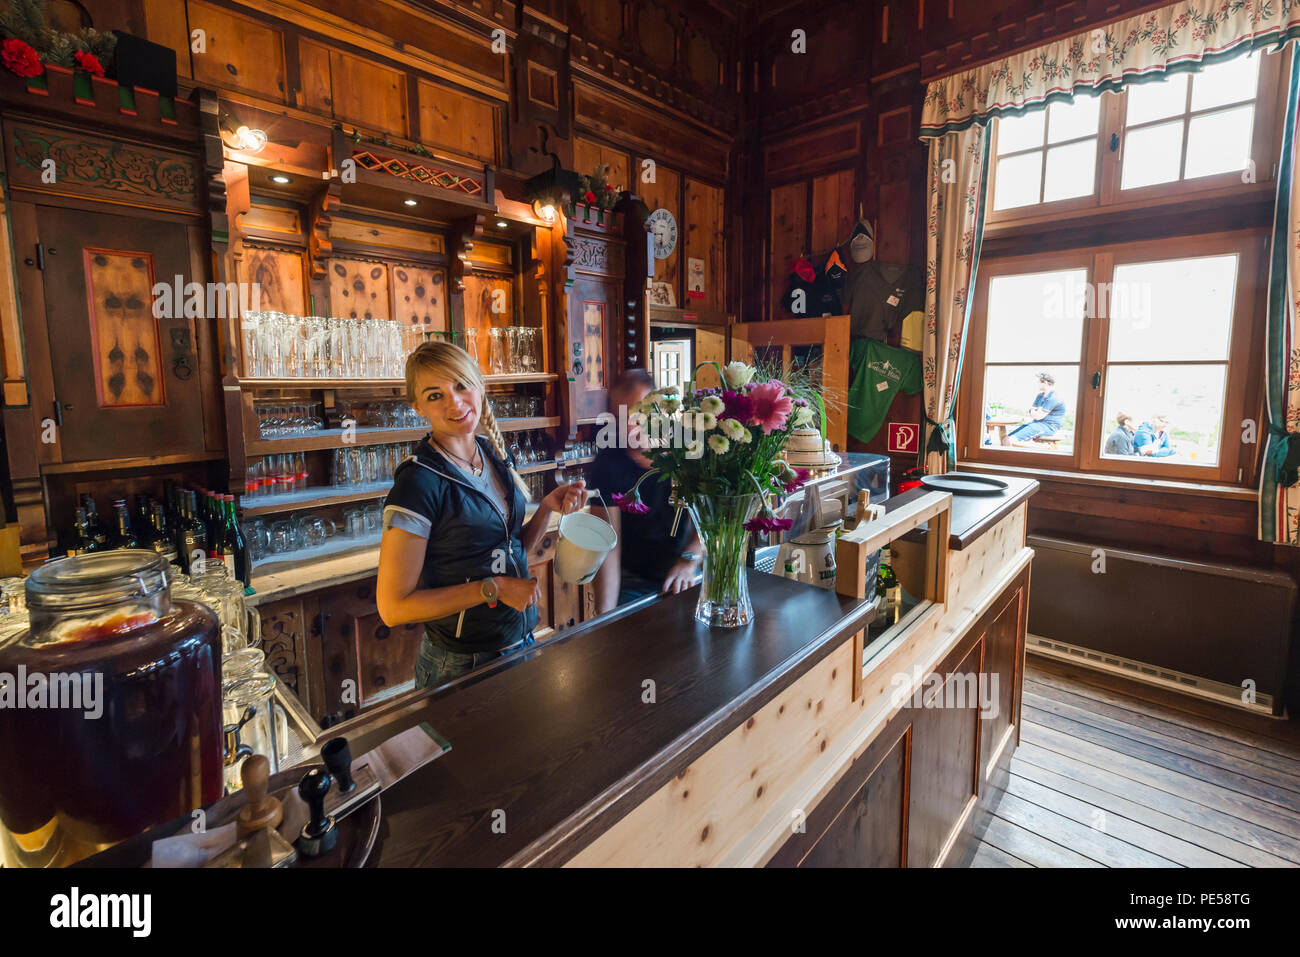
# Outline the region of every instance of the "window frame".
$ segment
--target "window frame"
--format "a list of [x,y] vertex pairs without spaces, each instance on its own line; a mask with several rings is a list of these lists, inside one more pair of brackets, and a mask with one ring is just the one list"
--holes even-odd
[[[1177,200],[1191,194],[1202,196],[1218,193],[1235,193],[1248,188],[1272,189],[1282,124],[1259,122],[1260,117],[1276,117],[1281,111],[1291,49],[1280,52],[1255,51],[1260,58],[1259,78],[1254,103],[1251,151],[1256,177],[1254,184],[1243,183],[1239,170],[1125,190],[1121,189],[1123,156],[1126,143],[1127,90],[1099,94],[1101,100],[1093,192],[1083,196],[999,210],[993,208],[996,186],[1000,120],[993,122],[989,156],[988,207],[984,226],[994,228],[1060,216],[1064,213],[1077,214],[1117,207],[1142,206]],[[1185,168],[1188,140],[1190,96],[1193,84],[1189,82],[1184,112],[1180,116],[1184,126],[1180,171]],[[1046,185],[1046,131],[1042,148],[1045,161],[1041,173],[1040,196]],[[1236,104],[1202,111],[1200,115],[1233,108]],[[1172,117],[1142,125],[1153,126],[1176,119]],[[1108,148],[1113,137],[1118,139],[1116,149]]]
[[[981,260],[971,314],[958,415],[958,435],[963,461],[989,466],[1023,467],[1075,472],[1098,477],[1108,475],[1252,487],[1263,438],[1261,377],[1251,375],[1251,357],[1262,354],[1264,323],[1254,321],[1267,307],[1267,281],[1262,275],[1271,236],[1266,228],[1246,229],[1109,244],[1095,244],[1058,252],[1004,256]],[[1235,252],[1239,257],[1226,367],[1219,462],[1214,467],[1102,458],[1100,445],[1108,424],[1102,420],[1108,367],[1108,317],[1084,317],[1075,410],[1074,449],[1067,455],[983,446],[988,295],[992,278],[1069,269],[1085,269],[1088,283],[1112,282],[1115,263],[1163,261]],[[1243,419],[1253,419],[1257,425],[1254,445],[1228,441]],[[1090,381],[1095,372],[1102,374],[1101,388],[1091,388]],[[1170,364],[1198,364],[1169,359]],[[1044,366],[1064,363],[1043,361]]]

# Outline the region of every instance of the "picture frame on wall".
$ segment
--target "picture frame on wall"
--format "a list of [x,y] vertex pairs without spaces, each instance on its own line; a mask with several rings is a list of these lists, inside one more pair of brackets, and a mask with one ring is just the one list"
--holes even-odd
[[676,306],[674,293],[670,283],[662,281],[657,281],[650,284],[649,300],[651,305],[671,308]]

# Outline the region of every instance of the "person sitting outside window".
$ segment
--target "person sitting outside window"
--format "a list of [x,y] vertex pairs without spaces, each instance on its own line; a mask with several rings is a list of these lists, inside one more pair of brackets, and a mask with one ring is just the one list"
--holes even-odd
[[1106,439],[1103,451],[1103,455],[1127,456],[1136,454],[1134,446],[1134,439],[1133,416],[1120,412],[1117,416],[1117,427]]
[[1036,375],[1038,386],[1038,393],[1031,404],[1030,415],[1032,421],[1026,423],[1009,432],[1002,440],[1003,446],[1012,446],[1031,447],[1035,438],[1049,438],[1061,429],[1066,410],[1065,402],[1054,393],[1055,379],[1050,373],[1041,372]]
[[1134,438],[1134,448],[1136,453],[1143,456],[1160,457],[1172,456],[1176,454],[1168,429],[1169,422],[1165,415],[1152,416],[1149,423],[1144,421],[1138,428]]

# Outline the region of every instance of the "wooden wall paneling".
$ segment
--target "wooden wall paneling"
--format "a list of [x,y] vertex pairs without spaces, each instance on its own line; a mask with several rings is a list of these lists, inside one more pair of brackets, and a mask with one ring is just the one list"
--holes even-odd
[[304,275],[305,271],[304,256],[301,250],[246,244],[244,251],[242,273],[243,282],[257,283],[259,294],[259,308],[265,311],[279,311],[291,315],[308,315],[308,301],[306,296]]
[[441,267],[434,267],[404,263],[393,263],[390,269],[390,279],[393,299],[391,313],[392,318],[407,323],[422,325],[431,331],[448,331],[446,270]]
[[768,296],[764,318],[788,318],[789,314],[780,305],[792,266],[798,257],[808,251],[807,212],[807,183],[801,181],[774,188],[770,192],[770,215],[768,232],[770,243],[767,267],[768,279]]
[[146,29],[145,33],[150,41],[173,49],[176,53],[178,76],[186,78],[192,77],[190,29],[188,23],[186,5],[172,0],[142,0],[145,17]]
[[[724,214],[722,189],[688,178],[686,182],[684,223],[685,249],[683,261],[685,298],[682,304],[687,309],[699,306],[715,311],[722,311],[724,303],[725,263],[725,250],[722,224]],[[701,295],[692,289],[691,259],[701,260],[704,265],[704,287]]]
[[301,37],[298,42],[299,54],[299,78],[300,88],[295,92],[296,106],[326,115],[333,115],[332,85],[329,48],[321,44]]
[[366,60],[358,56],[330,49],[331,96],[333,103],[333,114],[336,118],[359,124],[369,129],[377,129],[404,137],[408,134],[408,103],[406,89],[407,78],[403,73],[384,65]]
[[[854,170],[850,168],[814,178],[812,185],[812,208],[810,226],[810,251],[822,259],[840,243],[847,239],[857,218],[854,183]],[[820,261],[814,264],[820,269],[824,264]]]
[[[654,260],[653,282],[667,282],[673,290],[675,304],[680,307],[684,304],[684,291],[682,282],[684,233],[681,198],[682,176],[674,170],[665,166],[655,157],[649,157],[655,162],[653,183],[642,182],[642,176],[638,173],[639,194],[646,204],[651,214],[661,208],[668,210],[676,222],[676,245],[667,258]],[[642,170],[646,156],[637,157],[636,170]]]
[[[464,278],[465,289],[463,295],[464,322],[463,329],[479,329],[478,344],[481,365],[487,370],[490,356],[487,329],[494,327],[504,327],[512,324],[515,306],[515,293],[513,280],[505,276],[474,272],[466,274]],[[499,305],[502,311],[497,311],[494,307]]]
[[365,251],[377,255],[400,253],[415,254],[420,258],[437,259],[446,257],[447,238],[441,233],[405,228],[385,222],[354,219],[340,215],[332,218],[329,225],[329,240],[353,247],[361,246],[368,247]]
[[416,83],[419,105],[419,139],[423,144],[444,149],[491,164],[501,162],[500,114],[498,106],[488,101],[420,78]]
[[390,310],[389,265],[378,261],[336,257],[330,260],[328,272],[329,276],[330,315],[347,318],[370,318],[391,319]]
[[[194,361],[198,374],[203,427],[203,446],[206,451],[220,452],[226,449],[224,424],[222,378],[225,370],[235,368],[238,351],[236,328],[238,310],[242,307],[237,299],[229,304],[225,315],[196,320],[194,327]],[[217,281],[217,276],[212,273],[213,258],[206,228],[196,224],[187,227],[187,235],[191,277],[199,282]]]
[[619,148],[601,144],[591,139],[580,136],[574,136],[574,170],[583,175],[589,175],[597,166],[608,165],[607,182],[617,188],[629,190],[639,196],[639,179],[633,176],[628,151]]
[[190,30],[204,30],[206,37],[206,53],[192,53],[193,77],[197,83],[236,89],[280,103],[287,103],[285,75],[285,55],[283,34],[256,19],[198,0],[187,0],[186,8],[188,13]]

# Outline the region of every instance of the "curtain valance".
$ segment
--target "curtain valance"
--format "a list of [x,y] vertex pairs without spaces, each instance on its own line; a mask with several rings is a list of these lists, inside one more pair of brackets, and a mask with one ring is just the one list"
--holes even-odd
[[1189,70],[1260,47],[1275,46],[1300,35],[1300,0],[1187,0],[1013,55],[928,84],[921,121],[921,138],[938,136],[976,124],[985,124],[994,116],[1017,115],[1055,100],[1069,99],[1075,92],[1117,90],[1129,83]]

